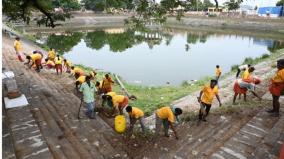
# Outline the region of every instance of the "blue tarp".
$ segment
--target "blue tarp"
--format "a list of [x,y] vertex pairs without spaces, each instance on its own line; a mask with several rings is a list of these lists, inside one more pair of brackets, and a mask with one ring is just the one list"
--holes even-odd
[[274,15],[282,16],[282,12],[283,12],[282,6],[278,6],[274,7],[260,7],[258,10],[258,14],[276,14]]

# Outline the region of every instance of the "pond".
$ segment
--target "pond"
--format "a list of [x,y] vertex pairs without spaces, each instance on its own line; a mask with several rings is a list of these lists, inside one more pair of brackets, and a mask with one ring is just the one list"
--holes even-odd
[[197,80],[209,76],[214,76],[215,72],[215,66],[219,65],[224,73],[229,72],[232,65],[239,64],[243,62],[246,57],[258,57],[264,54],[284,46],[283,42],[270,39],[262,39],[253,37],[237,35],[198,31],[168,29],[140,31],[121,28],[111,28],[113,29],[94,30],[77,32],[59,33],[47,35],[40,35],[40,39],[44,41],[49,46],[54,48],[59,52],[64,53],[64,57],[70,60],[75,64],[80,64],[107,72],[118,74],[126,81],[130,83],[149,86],[160,86],[168,84],[173,85],[179,85],[184,81]]

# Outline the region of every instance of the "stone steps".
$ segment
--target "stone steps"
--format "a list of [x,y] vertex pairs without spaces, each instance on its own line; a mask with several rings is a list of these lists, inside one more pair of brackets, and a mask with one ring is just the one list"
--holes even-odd
[[[17,74],[24,72],[25,74],[20,78],[16,78],[17,82],[21,85],[19,88],[28,98],[30,105],[26,112],[31,114],[29,116],[33,121],[33,126],[37,126],[38,130],[33,130],[33,132],[39,133],[37,137],[40,137],[40,141],[45,144],[46,148],[43,152],[49,152],[50,156],[42,156],[42,158],[81,158],[118,158],[127,157],[126,153],[117,148],[115,144],[118,140],[113,140],[116,136],[112,128],[108,125],[99,117],[95,120],[83,119],[79,121],[77,118],[77,113],[80,101],[71,91],[47,77],[60,78],[62,77],[51,74],[49,76],[43,72],[37,73],[33,70],[26,69],[23,64],[15,60],[11,60],[13,57],[7,53],[4,57],[4,61],[9,61],[9,63],[5,63],[10,70]],[[22,147],[17,142],[16,147],[20,154],[16,157],[28,156],[26,157],[34,157],[29,155],[29,151],[36,151],[25,148],[21,149]],[[8,111],[8,116],[14,116],[14,109]],[[19,136],[19,138],[24,138],[27,136]],[[80,112],[84,112],[84,106]],[[20,113],[20,117],[24,113]],[[40,150],[39,154],[43,154]]]
[[[283,142],[284,123],[283,118],[276,118],[270,117],[268,113],[263,109],[246,124],[222,146],[221,146],[219,150],[212,154],[210,158],[214,159],[221,158],[244,158],[242,159],[249,158],[275,158],[279,155],[279,151],[273,154],[268,151],[269,150],[274,149],[270,147],[272,147],[278,142],[277,148],[274,148],[280,150],[280,147]],[[272,146],[265,146],[270,144]]]

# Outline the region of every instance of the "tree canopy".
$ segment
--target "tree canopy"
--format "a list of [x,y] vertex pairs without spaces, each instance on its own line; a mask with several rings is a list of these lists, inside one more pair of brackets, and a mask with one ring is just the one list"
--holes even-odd
[[279,0],[276,4],[276,6],[284,6],[284,0]]
[[[65,18],[70,18],[69,10],[73,10],[80,9],[80,6],[77,0],[52,0],[54,1],[48,0],[4,0],[2,1],[3,7],[3,14],[7,16],[8,20],[19,21],[23,21],[29,24],[33,17],[32,13],[36,12],[40,12],[44,15],[39,20],[38,18],[38,22],[45,23],[45,25],[53,28],[57,25],[59,25],[54,22],[60,20],[64,22]],[[64,10],[61,12],[57,12],[56,13],[55,8],[60,7]]]
[[240,8],[240,4],[244,1],[242,0],[231,0],[227,2],[225,2],[225,4],[228,8],[230,10],[238,10],[236,9]]

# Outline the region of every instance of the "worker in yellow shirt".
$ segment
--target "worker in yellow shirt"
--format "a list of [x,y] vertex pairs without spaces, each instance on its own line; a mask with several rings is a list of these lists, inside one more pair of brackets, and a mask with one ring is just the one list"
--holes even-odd
[[20,41],[20,38],[18,37],[16,37],[14,43],[14,48],[16,52],[16,54],[18,58],[19,61],[23,62],[24,60],[22,58],[22,45]]
[[284,90],[284,59],[281,59],[277,61],[277,71],[273,78],[271,79],[271,83],[269,87],[269,90],[272,95],[273,101],[273,105],[272,103],[273,109],[269,110],[267,110],[268,113],[272,113],[270,114],[274,117],[279,117],[279,113],[280,107],[279,99],[281,95],[281,94]]
[[77,89],[81,86],[80,85],[86,81],[86,76],[84,75],[80,76],[76,79],[75,85]]
[[215,80],[211,80],[210,83],[210,87],[209,85],[205,85],[201,91],[200,90],[200,94],[198,98],[198,102],[200,103],[199,118],[199,120],[206,121],[206,118],[209,113],[212,103],[214,97],[215,95],[219,103],[219,107],[220,106],[222,105],[219,97],[218,92],[217,81]]
[[222,73],[222,72],[219,65],[216,65],[215,76],[216,74],[216,80],[218,81]]
[[113,114],[117,114],[116,113],[118,110],[120,114],[123,114],[123,109],[128,106],[129,100],[130,99],[126,96],[120,95],[115,94],[115,95],[106,94],[102,96],[103,102],[103,103],[107,103],[108,106],[112,107]]
[[136,107],[128,106],[126,108],[126,112],[128,113],[130,122],[129,133],[130,137],[132,134],[132,132],[135,124],[137,120],[140,122],[140,125],[143,133],[145,133],[144,114],[144,112],[140,109]]
[[80,76],[84,75],[85,74],[83,70],[78,67],[71,66],[71,74],[74,75],[76,79]]
[[63,60],[64,64],[63,64],[65,72],[67,73],[71,73],[71,69],[72,65],[71,61],[70,61],[66,59]]
[[57,75],[58,75],[59,70],[61,75],[62,73],[62,59],[58,54],[57,57],[55,59],[55,67]]
[[106,74],[104,79],[103,80],[102,89],[103,87],[104,93],[107,93],[112,91],[112,86],[114,83],[114,82],[110,76],[109,74]]
[[168,131],[170,126],[173,131],[176,139],[178,139],[178,136],[176,131],[174,127],[175,120],[178,120],[178,116],[182,114],[182,109],[178,108],[172,108],[168,106],[164,106],[156,111],[156,126],[155,135],[157,136],[159,134],[162,123],[164,128],[164,133],[166,137],[169,137]]
[[42,55],[38,53],[34,53],[36,54],[31,54],[26,56],[27,61],[28,60],[25,64],[29,64],[28,65],[30,69],[34,64],[36,67],[36,69],[34,69],[38,72],[40,72],[40,70],[42,67],[41,63],[42,59]]
[[50,69],[55,68],[55,63],[47,58],[45,59],[45,63],[42,63],[43,65],[47,67],[47,69]]
[[48,50],[48,59],[52,61],[55,61],[56,54],[54,49],[53,48],[50,48],[49,52]]

